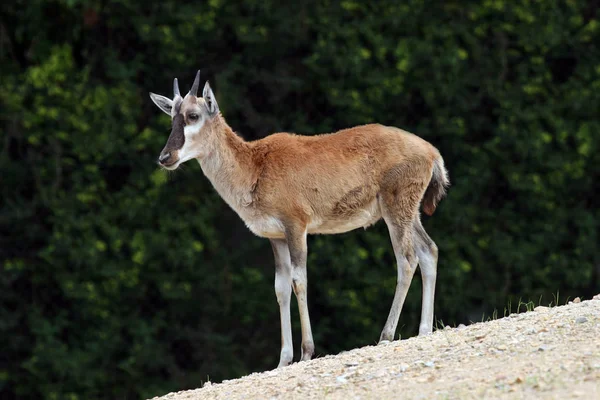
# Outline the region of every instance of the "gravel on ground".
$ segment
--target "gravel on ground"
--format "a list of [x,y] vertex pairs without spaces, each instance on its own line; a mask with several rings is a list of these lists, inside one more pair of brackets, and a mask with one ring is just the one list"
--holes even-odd
[[550,307],[537,306],[533,311],[515,314],[500,319],[452,328],[439,329],[427,336],[419,336],[375,346],[369,346],[308,361],[295,363],[289,366],[218,383],[207,382],[199,389],[171,393],[152,400],[255,399],[479,399],[485,398],[502,399],[600,399],[600,294],[584,302],[577,299],[564,306]]

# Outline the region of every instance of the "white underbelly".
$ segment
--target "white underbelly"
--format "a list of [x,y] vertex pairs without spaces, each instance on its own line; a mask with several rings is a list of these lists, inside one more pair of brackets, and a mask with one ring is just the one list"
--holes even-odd
[[269,216],[261,216],[259,217],[250,219],[245,221],[248,228],[256,235],[262,237],[275,239],[278,238],[285,238],[284,227],[282,223],[279,219]]

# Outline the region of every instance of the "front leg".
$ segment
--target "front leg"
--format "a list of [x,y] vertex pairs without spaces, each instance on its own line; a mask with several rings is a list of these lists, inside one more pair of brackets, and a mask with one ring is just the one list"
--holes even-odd
[[307,235],[306,226],[294,226],[290,227],[286,227],[286,236],[290,254],[292,270],[292,284],[297,299],[301,325],[302,339],[302,343],[301,360],[303,361],[311,359],[314,352],[314,343],[312,333],[307,301],[307,269],[306,265],[307,257]]
[[290,309],[290,304],[292,288],[292,271],[290,259],[290,255],[287,242],[283,239],[270,239],[273,250],[275,261],[275,291],[280,310],[281,332],[281,350],[278,368],[286,366],[292,363],[293,357],[293,350],[292,333]]

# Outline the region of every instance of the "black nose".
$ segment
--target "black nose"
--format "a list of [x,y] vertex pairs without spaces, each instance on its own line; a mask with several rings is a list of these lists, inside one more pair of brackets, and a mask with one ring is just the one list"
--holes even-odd
[[168,153],[162,154],[160,155],[158,160],[161,164],[165,162],[169,159],[171,155],[170,152]]

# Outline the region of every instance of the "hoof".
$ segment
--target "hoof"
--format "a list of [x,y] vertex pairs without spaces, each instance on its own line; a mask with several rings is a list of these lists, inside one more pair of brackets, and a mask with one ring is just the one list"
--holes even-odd
[[280,356],[280,360],[278,365],[277,368],[281,368],[289,365],[292,364],[293,360],[293,352],[285,349],[282,349]]
[[390,332],[385,330],[381,333],[380,338],[378,344],[382,344],[392,342],[394,339],[394,332]]
[[311,360],[314,353],[314,345],[312,342],[302,343],[301,353],[301,357],[300,361],[307,361]]
[[432,329],[428,327],[424,327],[419,329],[419,336],[423,336],[428,335],[432,333]]

